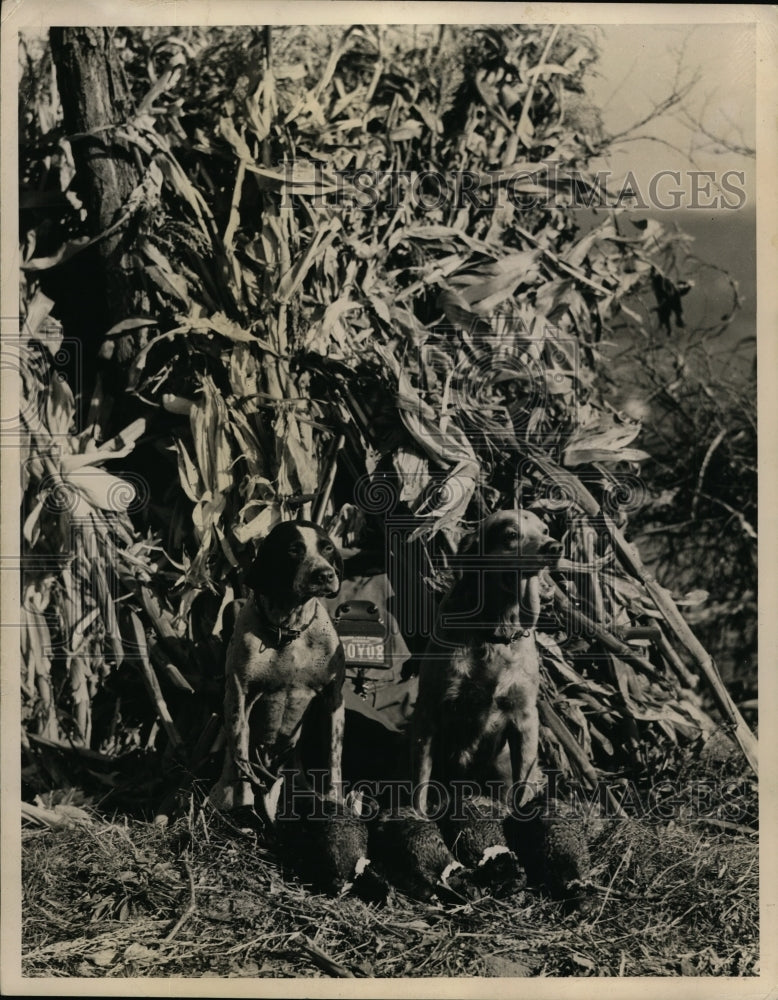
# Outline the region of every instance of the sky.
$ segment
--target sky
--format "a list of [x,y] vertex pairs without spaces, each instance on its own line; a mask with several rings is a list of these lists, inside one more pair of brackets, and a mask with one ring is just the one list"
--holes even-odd
[[[699,119],[709,133],[754,149],[756,128],[755,33],[753,25],[732,23],[696,25],[607,25],[594,28],[602,55],[589,79],[586,92],[603,111],[605,128],[611,134],[623,131],[671,93],[679,64],[681,82],[696,76],[700,78],[684,103],[693,116]],[[733,153],[715,153],[704,135],[691,131],[673,111],[657,122],[640,129],[640,134],[651,134],[679,148],[680,152],[653,141],[622,142],[603,164],[620,177],[632,169],[640,183],[659,169],[692,170],[687,151],[693,148],[694,163],[702,170],[744,170],[748,204],[754,205],[755,160]]]

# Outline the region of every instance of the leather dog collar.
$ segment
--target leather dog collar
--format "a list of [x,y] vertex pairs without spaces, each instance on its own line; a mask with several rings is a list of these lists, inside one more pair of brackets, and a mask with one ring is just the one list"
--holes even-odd
[[273,640],[270,644],[278,648],[289,644],[298,638],[307,630],[316,618],[318,611],[318,606],[314,606],[314,612],[309,621],[302,626],[296,629],[278,625],[270,620],[261,598],[256,601],[257,609],[263,631],[269,635]]
[[519,629],[507,636],[502,636],[494,634],[484,640],[488,644],[497,644],[510,645],[522,638],[529,638],[532,633],[533,629]]

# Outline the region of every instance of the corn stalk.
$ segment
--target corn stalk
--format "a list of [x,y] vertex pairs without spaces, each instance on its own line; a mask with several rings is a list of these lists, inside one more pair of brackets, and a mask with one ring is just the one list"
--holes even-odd
[[[595,47],[573,27],[512,26],[411,36],[402,28],[308,26],[229,35],[231,61],[205,31],[184,46],[162,35],[153,48],[155,72],[135,112],[106,126],[105,134],[129,147],[140,181],[103,231],[68,241],[52,256],[25,255],[24,268],[30,282],[132,222],[136,235],[131,262],[153,317],[125,317],[130,330],[152,330],[127,371],[129,391],[164,421],[178,495],[152,498],[165,510],[165,574],[132,549],[138,543],[122,511],[107,512],[93,491],[108,484],[99,462],[121,452],[93,447],[96,427],[78,436],[67,425],[68,452],[100,472],[92,484],[51,457],[46,427],[29,429],[41,474],[75,491],[80,514],[73,573],[96,567],[91,596],[71,625],[94,612],[97,667],[124,657],[115,608],[114,565],[127,577],[136,647],[155,709],[172,745],[186,741],[160,694],[156,672],[192,687],[194,662],[211,662],[222,635],[222,617],[259,539],[280,519],[303,514],[329,525],[386,517],[388,509],[368,500],[387,486],[407,525],[407,550],[420,545],[430,594],[443,586],[436,570],[467,524],[500,505],[534,505],[559,529],[568,560],[591,568],[555,573],[556,626],[542,632],[544,717],[572,773],[591,781],[597,760],[615,759],[624,728],[633,740],[662,731],[671,742],[707,735],[713,723],[692,690],[696,679],[668,638],[692,659],[754,768],[756,743],[672,598],[648,573],[596,492],[607,493],[608,475],[638,469],[647,453],[634,445],[642,426],[615,413],[596,380],[610,323],[635,313],[634,300],[651,289],[657,260],[675,239],[657,223],[626,234],[616,212],[583,236],[556,197],[595,190],[585,164],[603,137],[568,102],[582,90]],[[29,612],[27,685],[46,690],[44,623]],[[88,737],[83,650],[72,646],[71,682],[80,738]],[[206,598],[219,610],[206,644],[197,652],[195,603]],[[430,169],[454,178],[453,196],[435,200],[423,186]],[[455,186],[475,177],[492,203],[484,210]],[[606,544],[614,555],[607,576],[596,563]],[[32,506],[25,526],[34,550],[37,507]]]

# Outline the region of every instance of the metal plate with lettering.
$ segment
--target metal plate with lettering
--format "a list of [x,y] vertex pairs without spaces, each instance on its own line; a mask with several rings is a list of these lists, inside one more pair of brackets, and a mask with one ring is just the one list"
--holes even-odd
[[387,669],[385,639],[385,627],[376,605],[368,601],[352,600],[337,608],[333,620],[344,649],[347,667],[364,667],[374,669]]

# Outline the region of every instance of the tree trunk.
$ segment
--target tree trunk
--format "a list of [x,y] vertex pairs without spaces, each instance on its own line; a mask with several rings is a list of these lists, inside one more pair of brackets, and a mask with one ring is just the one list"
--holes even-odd
[[[133,103],[109,29],[97,27],[58,27],[49,32],[66,133],[70,138],[76,168],[75,189],[87,212],[87,234],[97,237],[120,218],[128,199],[140,180],[129,145],[117,137],[114,128],[132,115]],[[135,227],[131,220],[112,234],[102,239],[60,268],[55,280],[62,285],[67,300],[63,322],[66,334],[77,336],[83,344],[81,375],[86,376],[81,399],[88,401],[97,373],[101,376],[103,390],[109,398],[115,399],[126,386],[125,368],[135,350],[132,335],[108,343],[104,333],[117,322],[136,314],[141,304],[138,285],[124,259],[135,237]]]

